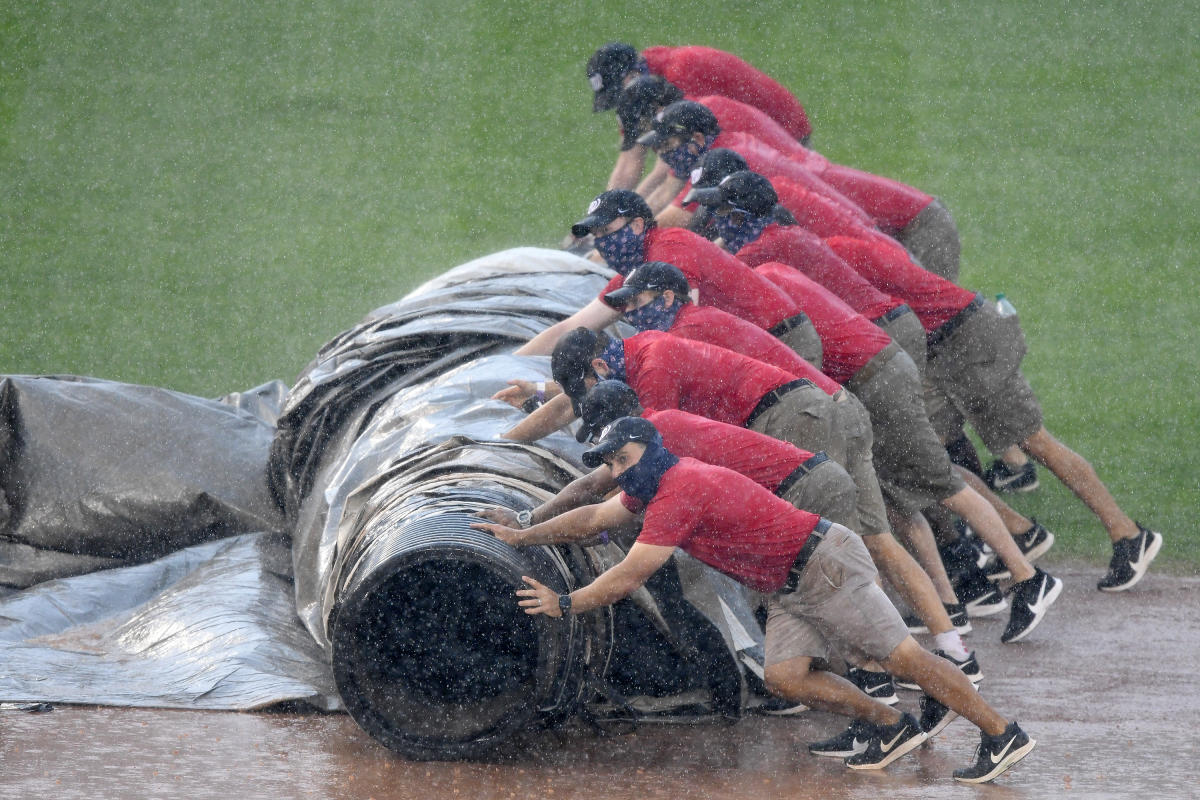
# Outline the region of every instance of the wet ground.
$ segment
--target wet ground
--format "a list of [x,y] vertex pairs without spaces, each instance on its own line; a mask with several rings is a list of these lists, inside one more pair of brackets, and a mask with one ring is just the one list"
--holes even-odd
[[[971,724],[958,719],[930,743],[881,772],[851,772],[838,761],[807,756],[803,744],[841,729],[840,719],[812,712],[789,718],[748,717],[733,725],[645,726],[631,734],[599,737],[588,728],[574,726],[532,735],[504,755],[487,762],[429,763],[404,761],[377,744],[343,714],[194,712],[58,706],[46,713],[0,711],[0,798],[171,798],[435,800],[473,798],[781,798],[833,800],[886,797],[890,800],[954,798],[1192,798],[1200,796],[1190,769],[1200,748],[1200,672],[1200,579],[1151,575],[1132,593],[1111,596],[1094,590],[1098,569],[1050,565],[1068,584],[1053,613],[1025,643],[999,645],[1005,615],[977,621],[967,644],[977,650],[985,675],[982,691],[1001,712],[1016,717],[1039,744],[1032,754],[995,784],[979,788],[955,784],[949,773],[970,761],[978,738]],[[902,692],[901,707],[916,708],[916,692]]]

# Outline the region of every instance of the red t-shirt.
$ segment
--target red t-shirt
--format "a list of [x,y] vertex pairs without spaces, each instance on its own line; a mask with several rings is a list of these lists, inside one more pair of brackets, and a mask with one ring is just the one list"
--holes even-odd
[[745,428],[716,421],[675,409],[661,411],[643,410],[642,417],[652,423],[662,436],[664,445],[677,456],[694,458],[705,463],[723,467],[744,475],[773,493],[778,489],[780,483],[814,454],[784,441]]
[[[681,228],[652,228],[646,235],[642,257],[647,261],[661,261],[675,265],[685,274],[692,289],[698,291],[698,304],[719,308],[764,329],[770,329],[780,322],[799,313],[795,303],[770,282],[754,273],[746,264],[711,242],[696,234]],[[599,300],[606,302],[605,295],[620,288],[625,278],[618,274],[600,291]]]
[[660,75],[681,89],[685,94],[698,95],[718,94],[740,101],[764,111],[798,140],[810,136],[811,126],[802,105],[791,92],[767,75],[736,56],[716,49],[699,46],[668,47],[658,46],[648,48],[641,53],[651,73]]
[[823,357],[822,369],[833,380],[845,384],[892,340],[883,330],[855,311],[833,294],[795,269],[777,262],[767,262],[754,269],[782,289],[798,303],[813,323],[822,341]]
[[793,374],[726,349],[656,331],[646,331],[624,340],[626,378],[644,408],[677,409],[715,420],[741,426],[767,392],[798,379]]
[[698,307],[689,303],[681,308],[668,332],[672,335],[721,347],[779,368],[796,376],[810,380],[832,397],[842,387],[774,336],[746,321],[715,308]]
[[974,299],[975,294],[915,264],[904,250],[898,245],[847,237],[830,237],[828,245],[850,266],[879,289],[894,295],[908,304],[917,315],[926,331],[931,333],[957,314]]
[[828,160],[819,153],[803,146],[785,129],[763,111],[731,98],[718,95],[696,96],[685,97],[707,107],[714,115],[722,132],[740,132],[750,135],[784,155],[818,174],[828,166]]
[[768,176],[778,196],[778,203],[792,213],[796,218],[798,225],[824,239],[832,236],[843,235],[869,238],[873,235],[884,236],[860,213],[855,213],[824,196],[786,177],[777,175]]
[[831,164],[819,173],[821,178],[870,214],[878,226],[888,232],[897,232],[904,229],[934,198],[924,192],[895,180],[842,165]]
[[[782,588],[798,553],[819,521],[819,516],[797,509],[741,474],[685,457],[663,474],[654,498],[645,506],[642,528],[637,541],[651,545],[676,547],[754,590],[768,594]],[[644,507],[640,502],[622,492],[620,501],[635,514]]]
[[742,247],[737,254],[738,258],[753,267],[772,261],[781,262],[800,271],[835,294],[861,315],[870,320],[876,319],[904,302],[881,291],[853,267],[845,262],[828,244],[814,234],[799,227],[773,224],[768,226],[756,240]]

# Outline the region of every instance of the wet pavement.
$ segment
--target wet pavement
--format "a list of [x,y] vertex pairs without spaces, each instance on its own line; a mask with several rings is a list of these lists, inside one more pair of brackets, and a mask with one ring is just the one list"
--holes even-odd
[[[886,797],[890,800],[956,798],[1193,798],[1200,794],[1188,769],[1200,744],[1195,721],[1200,713],[1200,579],[1150,575],[1133,592],[1114,596],[1095,591],[1098,568],[1049,565],[1068,585],[1050,616],[1027,641],[1012,646],[998,643],[1006,614],[977,621],[966,643],[977,650],[985,675],[981,689],[1000,712],[1016,718],[1039,743],[1031,755],[992,785],[977,788],[954,783],[949,774],[971,760],[978,737],[972,725],[959,719],[926,745],[880,772],[852,772],[836,760],[807,756],[803,744],[841,730],[840,719],[811,711],[791,718],[748,717],[734,724],[644,725],[631,734],[600,736],[582,724],[529,734],[486,762],[410,762],[396,756],[366,735],[345,715],[302,712],[230,713],[57,706],[47,714],[0,710],[0,798],[216,798],[428,800],[483,798],[781,798],[833,800]],[[918,693],[901,691],[901,707],[915,710]]]

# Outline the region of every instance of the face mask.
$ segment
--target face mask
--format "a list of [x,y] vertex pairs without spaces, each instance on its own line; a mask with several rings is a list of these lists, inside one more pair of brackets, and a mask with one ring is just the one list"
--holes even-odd
[[680,303],[673,303],[668,309],[664,295],[660,295],[650,302],[632,311],[627,311],[623,316],[628,323],[640,331],[652,330],[665,331],[669,330],[672,325],[680,307]]
[[733,214],[727,215],[714,215],[713,224],[719,237],[723,239],[727,250],[732,253],[736,253],[747,244],[756,240],[771,221],[770,217],[759,217],[742,214],[743,220],[740,224],[732,221]]
[[626,381],[625,357],[624,344],[622,340],[613,338],[599,357],[610,368],[610,373],[606,378]]
[[643,254],[644,233],[638,234],[634,232],[631,224],[627,224],[615,232],[594,239],[594,245],[609,266],[622,275],[627,275],[644,261]]
[[684,142],[677,147],[658,155],[672,171],[673,175],[678,179],[689,180],[693,169],[697,164],[702,155],[709,149],[709,141],[706,135],[704,145],[694,154],[688,147],[695,143],[690,139]]
[[655,497],[662,476],[666,471],[677,463],[679,459],[659,443],[650,443],[646,448],[639,461],[616,478],[616,482],[626,494],[644,503],[648,503]]

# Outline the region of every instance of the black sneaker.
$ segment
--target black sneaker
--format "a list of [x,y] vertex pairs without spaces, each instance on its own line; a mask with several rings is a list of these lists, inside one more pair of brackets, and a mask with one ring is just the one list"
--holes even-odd
[[[955,631],[961,635],[969,633],[972,629],[966,609],[962,603],[943,604]],[[910,614],[903,617],[905,623],[911,633],[929,633],[929,628],[921,618],[914,614]]]
[[954,586],[955,592],[963,604],[969,618],[985,617],[1000,613],[1008,608],[1008,604],[999,588],[981,571],[977,570],[962,577]]
[[1138,583],[1161,548],[1163,538],[1161,534],[1146,528],[1138,523],[1139,534],[1133,538],[1121,539],[1113,544],[1113,553],[1108,572],[1098,584],[1098,589],[1110,592],[1117,592],[1126,590]]
[[1030,739],[1015,721],[1010,723],[1002,734],[994,737],[981,732],[981,741],[976,751],[976,761],[972,766],[954,771],[953,775],[956,780],[969,783],[984,783],[993,780],[1027,755],[1036,744],[1036,740]]
[[992,554],[985,565],[982,570],[989,581],[996,582],[1011,579],[1011,571],[997,555]]
[[[932,651],[937,655],[949,661],[957,667],[970,679],[973,684],[978,684],[984,677],[974,651],[969,652],[966,659],[961,661],[941,649]],[[895,678],[895,685],[900,688],[917,690],[921,688],[918,684],[901,678]]]
[[1036,469],[1032,461],[1028,461],[1021,467],[1013,468],[1000,459],[996,459],[986,471],[984,477],[985,482],[995,492],[1029,492],[1038,488],[1039,483]]
[[1013,537],[1024,556],[1031,562],[1043,555],[1052,547],[1055,541],[1054,535],[1034,519],[1033,526],[1026,532],[1019,534],[1014,534]]
[[866,694],[874,699],[893,706],[899,699],[896,694],[892,674],[885,672],[878,672],[850,666],[847,670],[846,678]]
[[845,764],[852,769],[881,769],[921,744],[926,738],[926,734],[921,729],[917,720],[910,713],[904,713],[900,721],[892,726],[876,726],[866,749],[845,759]]
[[812,755],[845,758],[865,751],[871,738],[875,731],[875,726],[864,720],[855,720],[841,733],[827,740],[809,744],[808,749]]
[[920,700],[921,716],[919,724],[926,737],[931,737],[939,733],[952,721],[959,716],[957,712],[953,711],[928,694],[924,694]]
[[1027,636],[1043,619],[1048,609],[1058,597],[1062,589],[1062,581],[1050,575],[1039,568],[1035,568],[1035,575],[1013,586],[1010,593],[1012,606],[1009,623],[1001,637],[1001,642],[1008,643],[1019,641]]

